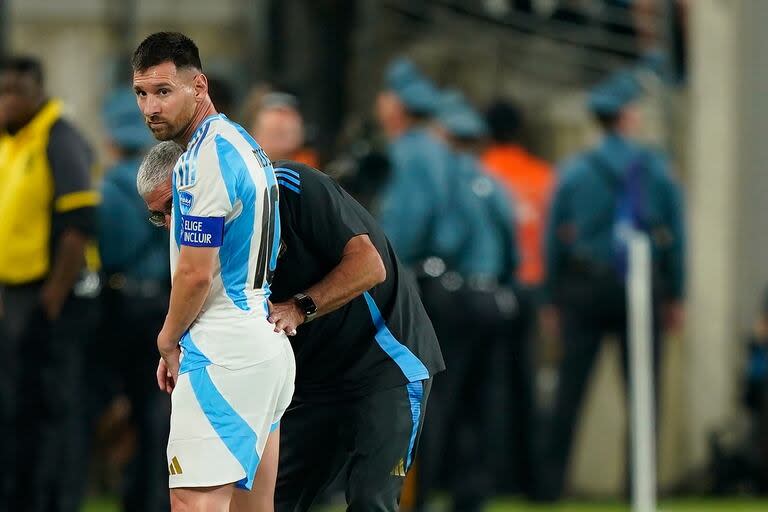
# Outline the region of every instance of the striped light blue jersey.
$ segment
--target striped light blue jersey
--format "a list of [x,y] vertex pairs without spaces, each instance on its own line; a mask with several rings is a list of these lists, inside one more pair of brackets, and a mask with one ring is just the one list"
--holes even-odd
[[200,314],[181,341],[183,355],[181,372],[186,372],[212,363],[232,369],[242,368],[275,357],[283,345],[274,342],[271,325],[266,321],[270,281],[275,269],[280,235],[277,183],[271,163],[259,145],[238,125],[220,114],[207,117],[197,129],[174,169],[171,251],[171,271],[175,274],[181,246],[206,247],[219,247],[219,256],[210,290]]

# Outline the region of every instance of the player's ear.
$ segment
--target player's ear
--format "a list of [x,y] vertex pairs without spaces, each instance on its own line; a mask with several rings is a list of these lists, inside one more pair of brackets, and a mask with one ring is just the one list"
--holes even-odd
[[206,96],[208,92],[208,82],[207,78],[204,73],[199,73],[194,80],[195,96],[198,101],[202,101]]

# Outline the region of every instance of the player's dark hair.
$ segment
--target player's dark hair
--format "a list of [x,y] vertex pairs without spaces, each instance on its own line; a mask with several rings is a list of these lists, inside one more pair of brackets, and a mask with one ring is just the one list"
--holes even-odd
[[38,85],[43,86],[44,79],[43,68],[40,60],[34,57],[26,56],[14,56],[10,57],[0,58],[0,72],[4,72],[8,71],[17,73],[30,75]]
[[615,132],[621,114],[616,113],[612,114],[599,113],[595,113],[594,117],[596,121],[602,130],[607,133]]
[[165,62],[173,62],[177,69],[189,68],[194,67],[202,72],[202,67],[197,46],[192,40],[183,34],[176,32],[158,32],[149,36],[142,41],[134,52],[131,61],[132,66],[134,71],[142,71]]

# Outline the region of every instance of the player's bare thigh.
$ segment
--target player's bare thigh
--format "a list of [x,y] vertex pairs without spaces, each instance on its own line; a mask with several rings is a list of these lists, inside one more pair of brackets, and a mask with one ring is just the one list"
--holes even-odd
[[274,512],[274,497],[278,467],[280,431],[279,427],[269,434],[254,480],[252,490],[234,489],[233,496],[229,511],[234,512]]
[[174,488],[170,490],[171,508],[172,512],[229,512],[234,488],[233,483],[220,486],[193,488]]

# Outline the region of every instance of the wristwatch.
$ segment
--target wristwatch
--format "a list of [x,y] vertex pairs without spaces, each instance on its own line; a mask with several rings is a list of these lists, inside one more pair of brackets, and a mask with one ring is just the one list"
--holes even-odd
[[317,307],[315,303],[311,297],[303,293],[299,293],[293,296],[293,298],[296,303],[301,311],[305,314],[306,321],[312,320],[315,316],[317,312]]

